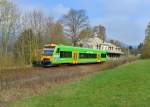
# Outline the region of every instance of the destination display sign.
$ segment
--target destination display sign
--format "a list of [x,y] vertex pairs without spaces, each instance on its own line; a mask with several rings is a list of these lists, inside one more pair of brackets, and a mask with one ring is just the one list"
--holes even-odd
[[46,46],[45,45],[44,50],[54,50],[55,47],[53,46]]

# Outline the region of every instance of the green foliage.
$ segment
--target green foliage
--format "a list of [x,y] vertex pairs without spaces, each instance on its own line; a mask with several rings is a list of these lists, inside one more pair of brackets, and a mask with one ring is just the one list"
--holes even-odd
[[143,44],[144,43],[140,43],[138,46],[138,53],[140,54],[142,52]]
[[147,27],[146,31],[146,35],[144,43],[142,48],[142,52],[140,53],[142,53],[141,57],[144,58],[150,58],[150,22],[149,25]]
[[52,87],[50,90],[42,94],[43,95],[36,96],[15,102],[11,103],[11,107],[21,106],[26,107],[26,106],[31,107],[149,107],[150,103],[149,101],[150,93],[150,81],[148,81],[150,77],[149,73],[150,69],[149,66],[150,60],[141,60],[134,63],[121,66],[115,69],[104,71],[106,72],[99,72],[86,77],[83,79],[79,81]]
[[22,32],[15,44],[14,53],[15,57],[18,58],[27,64],[31,64],[31,63],[33,59],[34,50],[36,49],[37,45],[36,38],[31,29],[27,29],[29,30],[24,30],[26,31]]

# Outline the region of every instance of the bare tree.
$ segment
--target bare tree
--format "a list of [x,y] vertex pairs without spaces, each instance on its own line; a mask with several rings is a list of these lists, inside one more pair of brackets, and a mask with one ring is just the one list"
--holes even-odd
[[31,63],[33,59],[33,52],[36,47],[34,46],[36,46],[35,42],[36,44],[35,40],[35,36],[32,31],[31,29],[28,29],[26,30],[20,34],[20,35],[15,43],[14,52],[15,57],[16,59],[19,58],[26,64],[31,64]]
[[7,0],[1,0],[0,3],[0,33],[2,45],[2,49],[4,53],[7,53],[8,51],[8,41],[9,43],[10,36],[14,36],[16,33],[17,21],[19,17],[18,11],[17,10],[16,5],[11,2]]
[[22,22],[23,24],[22,28],[23,26],[22,31],[23,31],[27,29],[32,29],[33,33],[36,35],[36,39],[37,47],[39,47],[43,45],[43,41],[44,41],[43,39],[45,35],[46,31],[47,23],[47,19],[48,21],[47,17],[45,17],[42,11],[36,10],[32,10],[34,11],[27,12],[24,14],[22,20],[23,18]]
[[85,39],[83,38],[91,37],[92,33],[92,28],[89,27],[84,29],[80,32],[79,37],[81,39]]
[[73,45],[76,46],[79,39],[79,35],[81,31],[82,30],[88,26],[89,20],[88,22],[88,17],[85,12],[84,10],[77,10],[79,11],[72,9],[67,13],[69,14],[64,15],[62,20],[64,24],[65,31],[68,36],[71,37]]
[[104,26],[100,25],[96,26],[93,28],[93,33],[96,33],[99,38],[103,40],[103,43],[106,39],[106,28]]

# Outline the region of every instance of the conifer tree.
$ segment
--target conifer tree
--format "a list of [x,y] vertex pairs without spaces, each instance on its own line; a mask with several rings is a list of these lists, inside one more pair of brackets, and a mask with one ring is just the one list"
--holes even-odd
[[149,23],[146,30],[146,34],[145,32],[146,35],[143,46],[142,50],[141,54],[142,52],[142,56],[140,57],[145,58],[150,58],[150,23]]

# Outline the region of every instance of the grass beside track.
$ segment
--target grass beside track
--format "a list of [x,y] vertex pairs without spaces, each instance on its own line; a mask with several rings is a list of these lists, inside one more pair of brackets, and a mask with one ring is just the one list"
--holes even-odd
[[98,72],[88,76],[84,77],[82,80],[64,84],[59,85],[55,86],[47,91],[47,92],[40,94],[42,95],[31,97],[33,98],[27,98],[22,100],[18,100],[10,103],[8,106],[11,107],[149,107],[150,103],[150,60],[141,60],[135,62],[131,64],[126,64],[111,70],[107,70],[103,72]]

